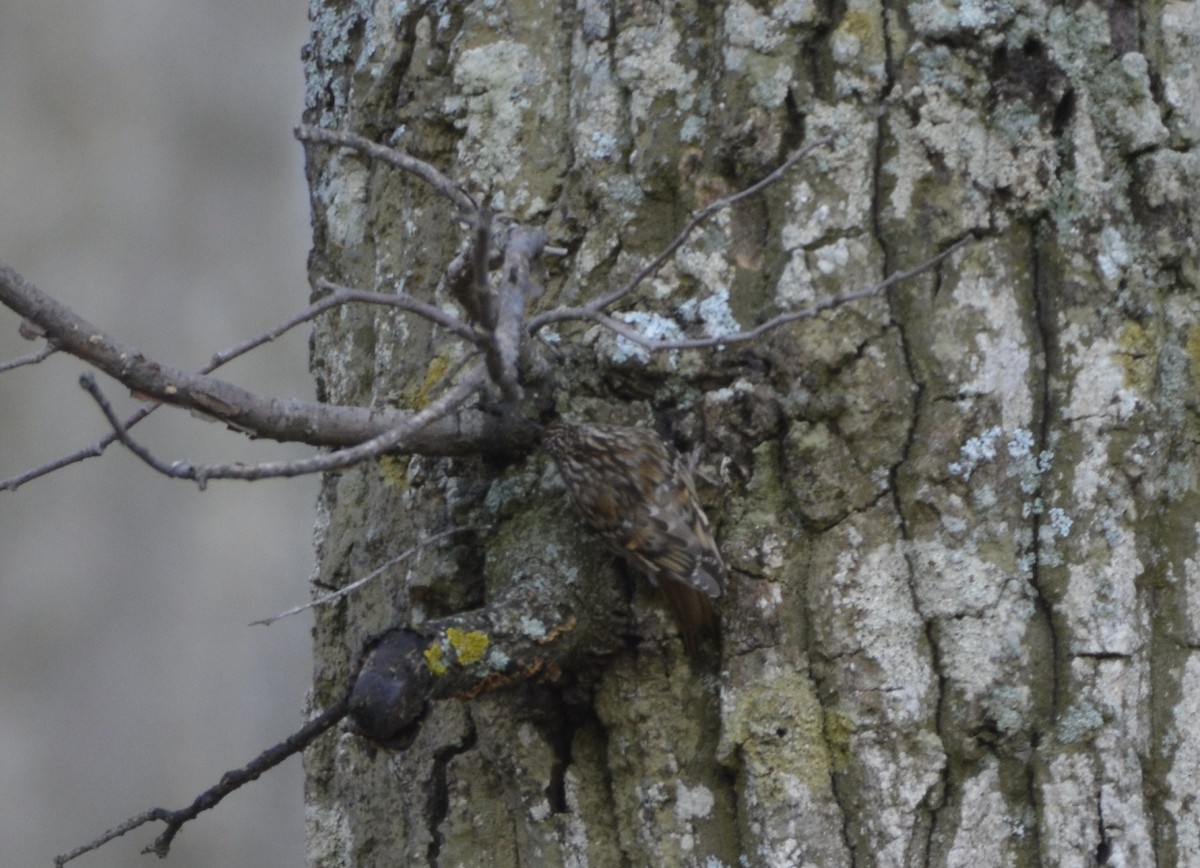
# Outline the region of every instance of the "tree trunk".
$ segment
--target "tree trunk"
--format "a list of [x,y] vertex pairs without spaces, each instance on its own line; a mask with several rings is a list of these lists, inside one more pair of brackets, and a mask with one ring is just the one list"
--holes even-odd
[[[320,589],[342,585],[450,525],[481,529],[419,556],[317,618],[314,706],[332,701],[365,637],[386,627],[485,605],[533,563],[548,563],[620,608],[625,648],[574,670],[470,699],[437,702],[408,750],[387,751],[346,730],[322,741],[306,756],[312,865],[1166,865],[1199,864],[1200,579],[1196,391],[1200,341],[1200,166],[1200,16],[1194,3],[1007,4],[747,2],[399,3],[314,2],[307,121],[396,142],[571,249],[536,306],[582,303],[618,286],[680,231],[690,212],[763,176],[801,143],[831,134],[834,140],[772,188],[710,222],[625,307],[644,330],[743,328],[916,265],[970,232],[980,239],[923,277],[740,346],[642,357],[595,327],[559,329],[556,406],[565,419],[659,426],[682,450],[699,449],[699,489],[731,573],[719,662],[690,661],[647,583],[624,573],[578,524],[544,452],[500,459],[395,457],[326,480],[317,529]],[[315,276],[450,303],[438,279],[463,234],[444,205],[413,179],[343,151],[310,150]],[[348,309],[316,331],[312,366],[327,400],[415,408],[461,353],[422,321],[375,309]]]

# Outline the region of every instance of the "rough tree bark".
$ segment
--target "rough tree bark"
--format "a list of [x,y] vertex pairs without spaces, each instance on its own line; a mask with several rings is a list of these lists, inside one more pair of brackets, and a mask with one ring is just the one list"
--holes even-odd
[[[595,328],[559,330],[557,407],[567,419],[666,426],[681,449],[701,448],[701,493],[732,571],[719,666],[690,665],[652,593],[623,574],[575,522],[545,454],[380,461],[327,479],[317,529],[320,589],[338,586],[450,524],[484,527],[317,616],[314,706],[336,695],[362,638],[391,624],[478,607],[533,572],[586,586],[630,633],[625,650],[568,673],[464,701],[440,701],[407,751],[385,751],[344,730],[307,754],[311,863],[318,866],[461,865],[1136,865],[1199,864],[1200,578],[1196,393],[1200,358],[1200,73],[1200,13],[1195,3],[816,3],[806,0],[351,3],[313,2],[306,121],[396,141],[571,248],[540,304],[579,302],[612,288],[674,236],[690,211],[763,175],[804,139],[834,133],[835,143],[771,190],[712,223],[628,306],[646,329],[743,327],[920,262],[968,232],[982,238],[927,277],[736,349],[641,358]],[[310,150],[315,277],[447,300],[437,280],[462,235],[445,207],[418,183],[342,150]],[[380,309],[348,308],[313,337],[313,370],[327,400],[415,408],[460,352],[423,322]]]

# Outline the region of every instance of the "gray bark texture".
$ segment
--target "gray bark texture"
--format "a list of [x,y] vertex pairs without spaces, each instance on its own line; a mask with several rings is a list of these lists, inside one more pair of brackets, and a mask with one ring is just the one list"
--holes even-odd
[[[313,866],[478,865],[623,866],[1200,865],[1200,522],[1197,391],[1200,380],[1200,5],[1189,3],[909,2],[562,0],[361,3],[313,0],[306,121],[398,143],[568,247],[533,310],[584,302],[617,286],[675,236],[692,211],[761,177],[806,139],[835,137],[774,187],[704,226],[657,277],[621,306],[627,321],[665,337],[754,324],[918,264],[969,232],[980,239],[922,278],[736,347],[644,357],[596,326],[561,327],[546,354],[558,370],[557,408],[567,420],[667,426],[681,450],[699,449],[698,487],[731,572],[719,663],[690,663],[647,583],[625,575],[575,519],[547,456],[385,459],[326,480],[318,525],[318,592],[341,585],[449,525],[483,529],[426,553],[316,618],[314,708],[338,693],[363,637],[386,627],[480,607],[535,573],[577,583],[595,611],[618,610],[623,651],[472,699],[437,701],[407,751],[385,751],[346,729],[319,742],[306,756],[310,859]],[[451,304],[438,278],[464,235],[444,204],[416,181],[345,151],[310,150],[315,275]],[[314,334],[313,365],[324,400],[412,409],[464,351],[421,320],[378,309],[346,309]]]

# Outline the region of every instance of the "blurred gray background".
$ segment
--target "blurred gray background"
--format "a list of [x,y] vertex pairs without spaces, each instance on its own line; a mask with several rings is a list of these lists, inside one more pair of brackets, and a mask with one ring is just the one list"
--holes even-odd
[[[50,865],[52,858],[150,806],[178,807],[299,725],[310,670],[308,617],[250,629],[248,622],[306,601],[316,480],[214,483],[203,494],[187,483],[166,481],[114,446],[104,455],[0,495],[0,865]],[[302,108],[301,48],[307,37],[306,4],[298,0],[0,0],[0,256],[46,292],[152,357],[187,367],[286,317],[307,302],[308,211],[300,148],[290,136]],[[168,866],[294,866],[303,865],[302,771],[295,757],[183,829]],[[76,381],[83,364],[65,357],[0,376],[0,479],[91,442],[106,430],[102,418]],[[256,442],[166,408],[135,430],[163,458],[252,461],[306,454],[307,449]],[[223,370],[222,376],[265,394],[310,396],[305,327],[298,333]],[[162,828],[154,823],[73,864],[93,867],[161,864],[138,853]],[[0,360],[36,349],[18,337],[16,316],[0,310]],[[136,406],[122,388],[100,378],[121,411]]]

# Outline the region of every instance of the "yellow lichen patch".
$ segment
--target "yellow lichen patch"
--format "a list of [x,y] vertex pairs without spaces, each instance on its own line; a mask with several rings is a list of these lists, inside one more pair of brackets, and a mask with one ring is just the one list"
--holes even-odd
[[378,462],[378,466],[385,484],[392,487],[401,487],[405,484],[408,465],[410,459],[406,456],[383,455]]
[[835,708],[826,710],[824,717],[825,735],[835,771],[844,770],[848,765],[851,757],[850,746],[850,741],[855,729],[853,718],[846,712]]
[[1118,351],[1112,355],[1124,372],[1124,386],[1140,393],[1146,393],[1152,389],[1155,375],[1155,365],[1154,336],[1139,323],[1130,321],[1125,324],[1118,337]]
[[488,636],[480,631],[466,631],[456,628],[448,628],[445,634],[451,646],[456,650],[458,662],[464,666],[477,662],[481,659],[489,644]]
[[863,41],[874,38],[878,30],[876,18],[861,10],[852,10],[847,12],[837,28],[837,33],[848,35]]
[[430,393],[435,386],[440,382],[450,366],[451,360],[444,355],[438,354],[431,360],[423,382],[417,390],[411,402],[412,409],[422,409],[428,404]]
[[806,676],[779,670],[764,674],[762,681],[735,691],[724,729],[722,754],[730,755],[735,747],[740,750],[748,774],[760,782],[765,792],[773,788],[785,788],[789,780],[803,782],[813,794],[823,792],[829,785],[833,752],[838,749],[823,738],[826,722],[819,700]]
[[424,654],[429,670],[435,675],[444,675],[448,668],[443,659],[443,654],[441,644],[435,643],[426,648]]
[[1190,326],[1187,334],[1186,345],[1186,350],[1193,382],[1200,385],[1200,324]]

